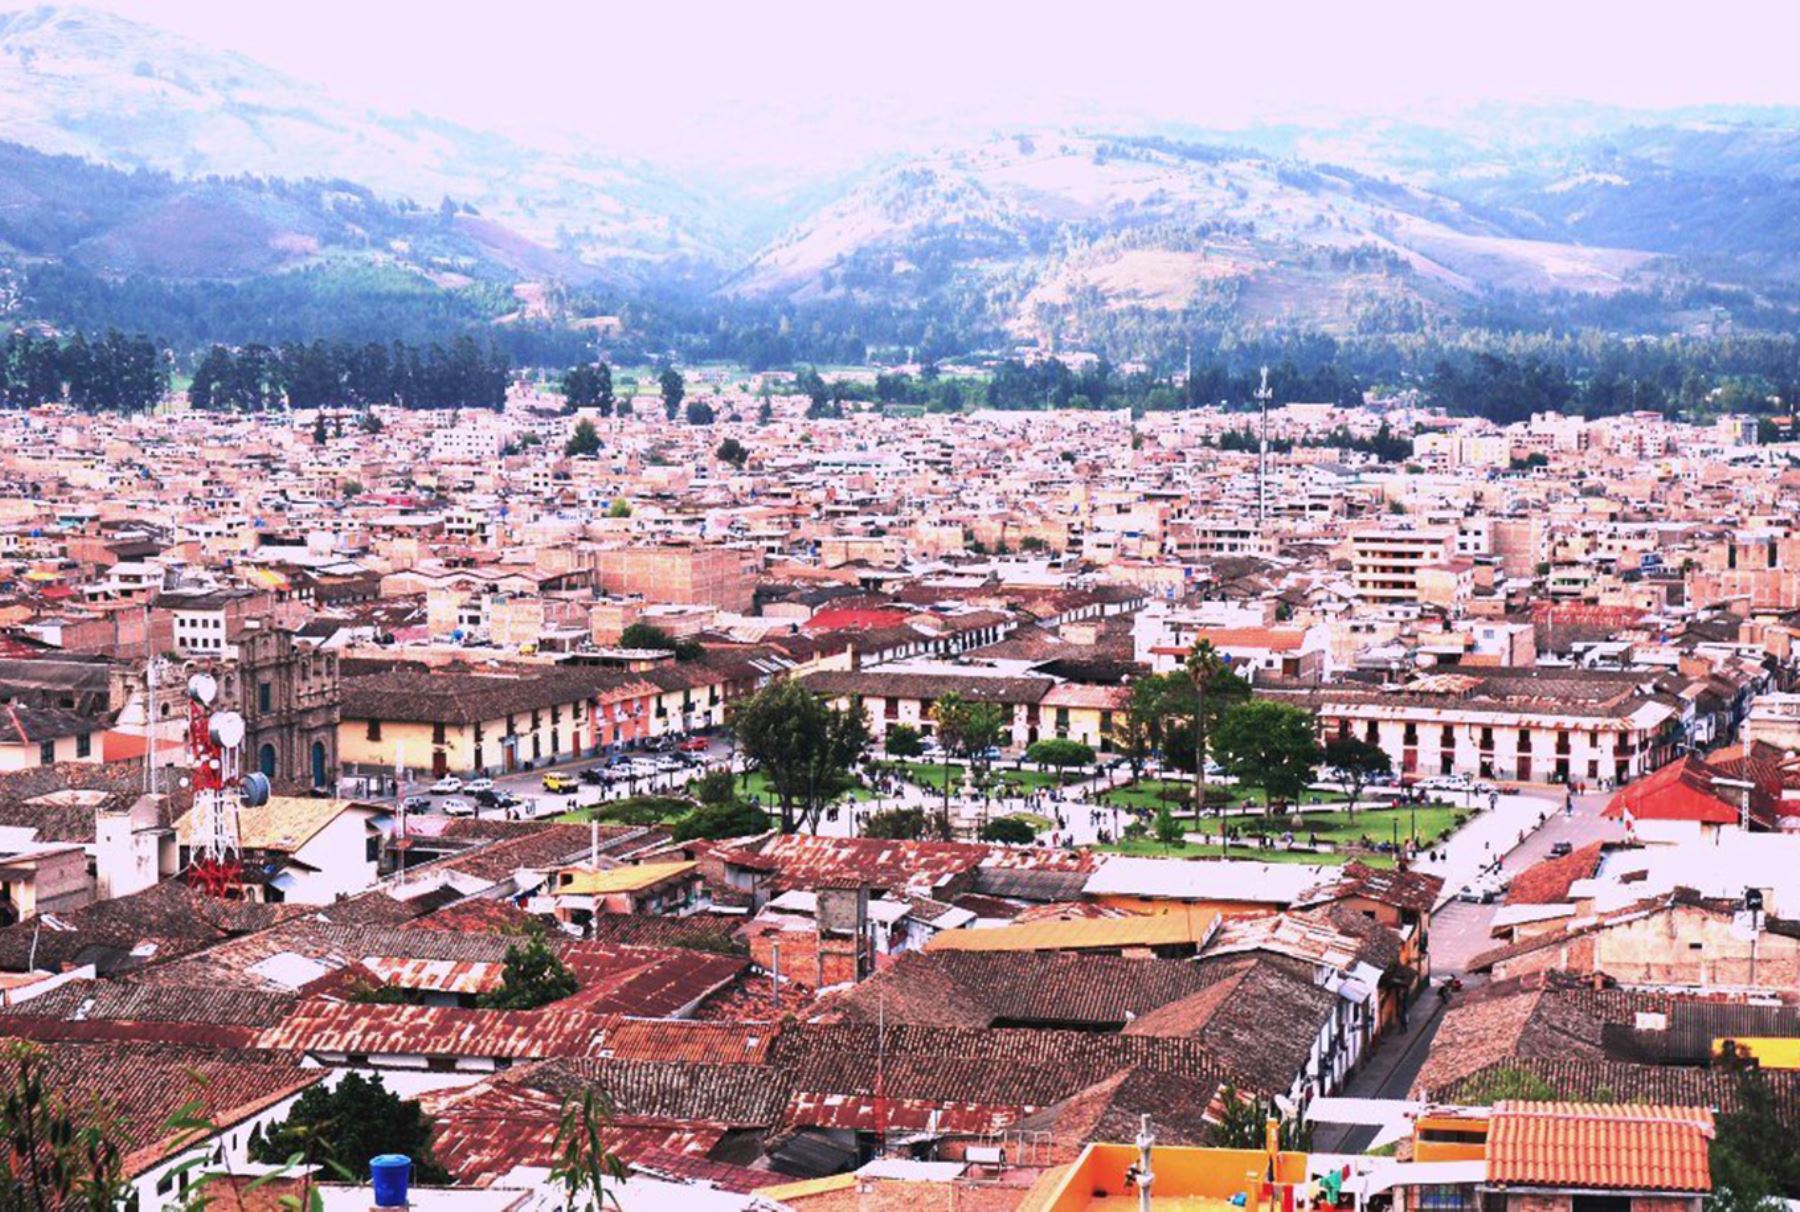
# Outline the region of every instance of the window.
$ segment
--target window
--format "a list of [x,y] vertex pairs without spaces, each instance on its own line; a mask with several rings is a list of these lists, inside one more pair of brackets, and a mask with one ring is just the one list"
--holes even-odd
[[54,765],[55,760],[55,741],[45,741],[40,744],[40,764],[46,766]]
[[374,863],[379,861],[381,846],[381,837],[377,834],[372,834],[366,839],[365,858],[367,862]]
[[80,759],[88,758],[91,754],[92,749],[91,742],[91,734],[83,733],[76,736],[76,757]]
[[1423,1212],[1473,1212],[1481,1205],[1475,1186],[1437,1185],[1422,1185],[1416,1189],[1411,1205]]
[[369,719],[366,725],[366,740],[373,742],[379,742],[382,738],[382,727],[380,719]]
[[259,713],[268,713],[272,711],[272,683],[268,681],[259,681],[257,688],[257,705]]
[[1571,1212],[1630,1212],[1634,1202],[1630,1197],[1574,1194],[1572,1198]]

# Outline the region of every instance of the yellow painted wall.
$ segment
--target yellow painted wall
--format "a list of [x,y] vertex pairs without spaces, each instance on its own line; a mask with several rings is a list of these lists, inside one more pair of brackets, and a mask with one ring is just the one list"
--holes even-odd
[[[1414,1123],[1413,1159],[1422,1162],[1447,1161],[1473,1161],[1484,1160],[1486,1156],[1485,1136],[1489,1128],[1489,1121],[1486,1117],[1445,1115],[1419,1117]],[[1470,1142],[1426,1140],[1426,1134],[1433,1131],[1446,1132],[1481,1133],[1484,1139]]]
[[[1747,1052],[1757,1059],[1762,1068],[1777,1070],[1800,1070],[1800,1038],[1739,1038],[1733,1040],[1740,1053]],[[1713,1055],[1721,1055],[1725,1038],[1713,1040]]]
[[[1160,1200],[1187,1197],[1224,1200],[1255,1185],[1252,1178],[1263,1175],[1269,1155],[1259,1150],[1245,1150],[1169,1147],[1153,1149],[1151,1158],[1155,1179],[1152,1194]],[[1126,1184],[1125,1172],[1138,1163],[1139,1151],[1132,1145],[1096,1143],[1087,1147],[1043,1207],[1044,1212],[1084,1212],[1097,1196],[1129,1196],[1136,1190]],[[1298,1185],[1306,1182],[1308,1154],[1286,1151],[1277,1155],[1275,1180],[1282,1185]]]

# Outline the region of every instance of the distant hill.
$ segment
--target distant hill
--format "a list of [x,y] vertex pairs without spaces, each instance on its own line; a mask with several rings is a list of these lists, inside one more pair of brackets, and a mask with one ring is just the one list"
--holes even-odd
[[[1595,329],[1623,334],[1800,329],[1800,113],[1773,111],[1638,114],[1580,106],[1494,107],[1406,119],[1287,119],[1228,133],[1144,124],[1134,133],[1053,130],[967,135],[942,149],[773,185],[720,176],[703,188],[659,168],[573,147],[541,147],[419,115],[369,111],[263,65],[110,14],[79,8],[41,8],[0,16],[0,171],[0,307],[66,324],[170,324],[171,340],[221,339],[317,324],[344,337],[401,323],[418,340],[439,326],[526,320],[550,328],[638,304],[635,354],[706,347],[726,329],[773,349],[797,319],[828,347],[1102,346],[1117,357],[1169,350],[1196,329],[1245,335],[1410,336],[1480,325],[1497,331]],[[518,355],[563,357],[592,345],[572,338]]]
[[144,167],[188,178],[248,175],[289,179],[348,179],[388,198],[412,198],[429,207],[448,196],[544,244],[554,244],[595,264],[629,270],[695,260],[710,262],[738,251],[729,212],[647,166],[529,147],[500,136],[421,116],[383,113],[344,104],[327,91],[246,59],[104,12],[83,8],[43,7],[0,16],[0,134],[41,150],[75,155],[128,169]]
[[[1244,326],[1301,326],[1342,333],[1408,330],[1453,318],[1487,294],[1613,293],[1656,286],[1672,269],[1667,254],[1691,251],[1682,241],[1588,242],[1573,216],[1520,211],[1515,200],[1484,191],[1465,199],[1328,165],[1307,165],[1241,148],[1153,139],[1020,136],[888,168],[797,225],[726,283],[736,295],[797,299],[972,297],[1020,338],[1081,337],[1104,313],[1128,310],[1229,318]],[[1605,227],[1627,235],[1632,225],[1621,218]]]
[[123,172],[68,156],[52,156],[15,143],[0,143],[0,247],[26,262],[50,259],[100,275],[235,280],[330,259],[351,258],[394,266],[449,288],[478,279],[507,284],[516,279],[554,277],[579,284],[597,279],[598,271],[477,215],[382,200],[365,187],[345,181],[295,181],[227,177],[185,182],[154,171]]

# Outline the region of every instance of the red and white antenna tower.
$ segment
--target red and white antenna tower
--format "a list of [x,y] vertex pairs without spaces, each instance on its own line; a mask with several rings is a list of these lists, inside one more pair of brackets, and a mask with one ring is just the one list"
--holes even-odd
[[241,897],[243,865],[239,837],[239,807],[258,806],[269,801],[269,780],[259,772],[244,773],[240,766],[246,725],[237,711],[211,711],[218,688],[214,677],[201,671],[188,680],[189,719],[188,740],[192,774],[194,823],[188,878],[191,885],[209,895],[224,898]]

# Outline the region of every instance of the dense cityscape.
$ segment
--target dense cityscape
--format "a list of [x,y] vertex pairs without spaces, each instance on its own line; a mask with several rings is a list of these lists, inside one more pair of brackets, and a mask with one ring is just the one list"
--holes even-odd
[[[198,36],[171,3],[172,33],[102,10],[0,12],[0,1208],[809,1212],[1353,1209],[1368,1212],[1771,1212],[1800,1198],[1800,232],[1800,60],[1749,91],[1545,110],[1502,141],[1477,95],[1430,140],[1397,117],[1332,125],[1138,126],[1128,105],[1053,130],[1006,125],[929,158],[802,170],[762,149],[781,185],[736,183],[725,116],[717,172],[362,110]],[[794,139],[823,149],[826,117],[800,105]],[[1646,19],[1659,47],[1688,27],[1663,11]],[[916,96],[902,126],[950,120]],[[259,53],[299,27],[272,11]]]

